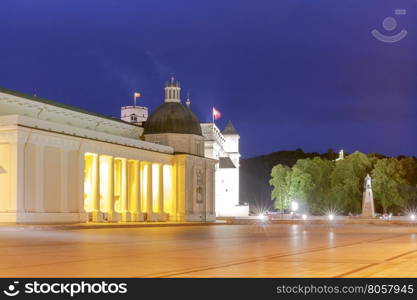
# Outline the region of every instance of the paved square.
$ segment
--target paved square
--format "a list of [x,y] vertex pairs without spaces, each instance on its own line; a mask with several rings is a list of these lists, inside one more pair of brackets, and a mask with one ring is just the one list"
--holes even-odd
[[0,229],[0,277],[7,277],[417,277],[417,227],[360,225],[218,225],[212,226],[132,228],[114,229],[91,229],[52,231],[30,230],[21,230],[13,231]]

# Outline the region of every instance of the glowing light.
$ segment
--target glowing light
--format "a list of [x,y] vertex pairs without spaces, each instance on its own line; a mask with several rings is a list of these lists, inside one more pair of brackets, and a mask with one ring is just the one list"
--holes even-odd
[[296,211],[298,210],[299,206],[297,202],[295,201],[294,200],[291,204],[291,210],[295,212]]
[[407,215],[409,219],[411,220],[409,221],[417,221],[417,208],[415,207],[409,207],[405,210],[404,214],[406,217]]
[[330,221],[334,220],[334,214],[328,214],[328,218]]
[[307,215],[305,214],[303,214],[302,217],[303,220],[306,220],[307,219]]
[[159,171],[160,173],[159,165],[155,163],[153,163],[152,165],[151,163],[152,173],[152,210],[154,213],[158,213],[159,211]]
[[259,219],[263,221],[266,220],[267,217],[263,214],[259,214],[258,217]]
[[176,213],[175,212],[174,200],[173,187],[173,170],[171,166],[169,165],[164,165],[163,168],[163,181],[164,189],[163,193],[164,199],[164,212],[172,214]]

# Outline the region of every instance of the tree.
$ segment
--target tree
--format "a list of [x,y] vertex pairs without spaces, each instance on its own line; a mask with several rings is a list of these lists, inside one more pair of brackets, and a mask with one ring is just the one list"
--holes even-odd
[[406,196],[407,201],[407,205],[414,210],[416,208],[417,196],[417,159],[414,157],[408,157],[406,158],[404,157],[399,160],[405,172],[404,178],[406,182],[403,188]]
[[311,214],[316,214],[322,213],[324,208],[328,208],[329,206],[331,186],[330,181],[331,176],[334,166],[334,162],[318,157],[311,159],[299,159],[292,169],[292,175],[290,183],[290,196],[293,198],[303,201]]
[[275,200],[275,207],[282,211],[290,206],[291,201],[289,197],[289,181],[291,170],[289,167],[279,164],[272,168],[271,173],[271,178],[269,182],[273,189],[271,195],[272,200]]
[[405,193],[404,186],[408,183],[405,179],[406,172],[402,164],[395,158],[380,159],[376,164],[373,171],[372,170],[374,196],[377,202],[379,202],[383,209],[384,213],[386,213],[388,208],[393,208],[397,207],[404,208],[407,201],[407,194]]
[[339,157],[339,153],[335,152],[334,149],[330,148],[329,148],[326,153],[325,152],[322,156],[328,160],[334,161],[335,160]]
[[302,207],[308,207],[307,202],[310,194],[314,187],[313,179],[310,174],[306,172],[301,168],[299,162],[303,160],[299,160],[296,165],[293,166],[292,170],[288,179],[289,185],[289,196],[290,202],[295,201]]
[[372,169],[372,161],[364,154],[357,151],[352,154],[348,155],[345,159],[337,161],[331,176],[331,194],[333,201],[333,205],[341,212],[347,213],[350,212],[360,212],[362,204],[363,182],[365,177]]

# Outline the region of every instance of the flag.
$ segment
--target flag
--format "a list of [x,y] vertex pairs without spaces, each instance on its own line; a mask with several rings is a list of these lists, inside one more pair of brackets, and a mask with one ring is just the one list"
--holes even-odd
[[212,112],[213,116],[213,120],[218,120],[221,116],[221,112],[219,111],[214,107],[213,106],[213,110]]
[[141,93],[137,92],[134,92],[134,105],[136,108],[136,99],[141,97]]

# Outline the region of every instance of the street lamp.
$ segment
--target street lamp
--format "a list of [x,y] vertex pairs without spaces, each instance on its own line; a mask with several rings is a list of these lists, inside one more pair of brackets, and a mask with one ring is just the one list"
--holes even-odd
[[299,206],[297,202],[295,201],[294,200],[291,204],[291,209],[294,213],[295,212],[298,210]]
[[266,220],[266,216],[265,215],[261,213],[261,214],[258,215],[258,217],[260,220],[265,221]]

